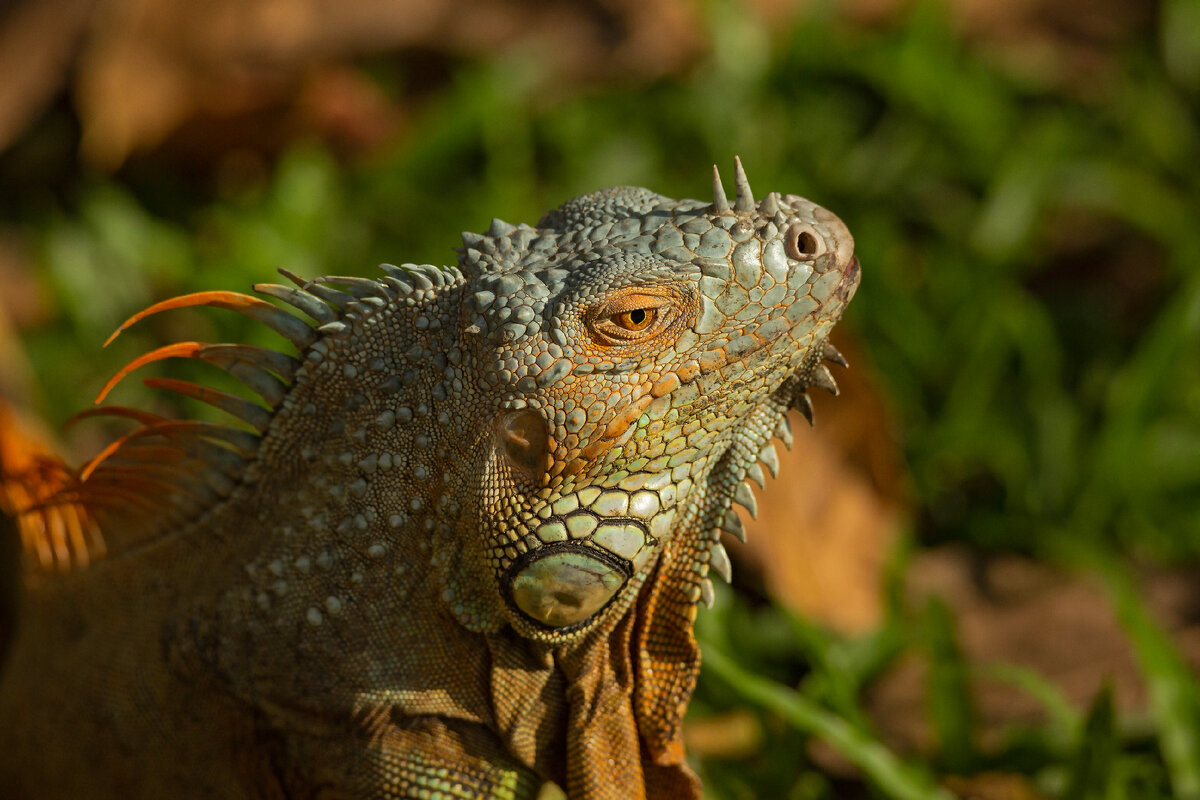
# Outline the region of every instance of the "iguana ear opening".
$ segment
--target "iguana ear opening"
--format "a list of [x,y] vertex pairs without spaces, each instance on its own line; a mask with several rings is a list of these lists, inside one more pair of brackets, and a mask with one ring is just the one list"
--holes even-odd
[[497,448],[509,464],[517,470],[536,486],[541,486],[548,465],[549,437],[545,421],[541,415],[531,408],[506,413],[497,420],[495,431]]

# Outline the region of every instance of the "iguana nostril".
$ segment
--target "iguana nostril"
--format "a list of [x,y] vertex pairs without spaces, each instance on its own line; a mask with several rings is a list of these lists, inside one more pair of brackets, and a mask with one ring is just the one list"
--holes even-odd
[[498,447],[512,466],[524,473],[533,481],[539,482],[546,469],[549,444],[549,437],[545,420],[536,411],[526,409],[506,414],[500,418],[496,431]]
[[785,248],[787,256],[796,260],[809,260],[822,254],[825,249],[822,239],[814,233],[810,226],[804,223],[795,223],[788,229],[785,239]]

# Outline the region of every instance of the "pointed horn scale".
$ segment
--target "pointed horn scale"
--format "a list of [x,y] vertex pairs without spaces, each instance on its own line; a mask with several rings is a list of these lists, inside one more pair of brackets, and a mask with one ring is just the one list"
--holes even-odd
[[827,340],[822,347],[822,355],[825,360],[843,367],[848,367],[849,363],[841,353],[830,343]]
[[314,279],[313,284],[337,284],[342,287],[344,292],[360,300],[372,297],[382,297],[383,286],[379,282],[366,278],[355,276],[330,275]]
[[143,428],[117,438],[86,463],[81,469],[79,473],[79,481],[87,481],[98,466],[103,463],[119,449],[138,434]]
[[197,342],[181,342],[158,348],[132,361],[115,374],[102,389],[95,401],[98,405],[123,378],[141,366],[171,357],[193,358],[211,363],[223,369],[264,398],[273,407],[277,406],[286,394],[287,385],[270,373],[276,373],[290,379],[299,363],[290,357],[267,349],[246,345],[209,345]]
[[267,326],[292,342],[300,350],[315,341],[316,333],[305,323],[292,315],[261,299],[236,292],[224,291],[206,291],[181,296],[157,303],[133,315],[118,327],[105,343],[106,347],[124,331],[142,319],[162,311],[200,305],[234,310]]
[[774,431],[774,436],[779,439],[790,452],[794,443],[794,437],[789,420],[785,414],[780,417],[778,422]]
[[[257,435],[241,429],[215,423],[191,420],[169,420],[149,414],[142,427],[124,436],[120,437],[87,463],[79,472],[79,479],[85,482],[97,465],[129,439],[153,434],[169,438],[181,439],[188,437],[195,439],[206,439],[224,443],[232,451],[247,458],[253,456],[257,450],[260,439]],[[125,407],[111,406],[87,410],[94,413],[87,416],[112,416],[139,419],[123,412],[132,410]],[[74,416],[73,421],[85,416],[81,413]]]
[[723,214],[730,212],[730,206],[722,184],[717,165],[714,164],[712,170],[713,206],[714,213]]
[[821,364],[814,368],[811,376],[809,380],[810,384],[823,389],[835,396],[839,394],[839,390],[835,380],[829,370],[825,365]]
[[757,503],[753,493],[748,484],[743,481],[739,483],[735,494],[734,501],[746,509],[752,519],[757,519]]
[[777,453],[772,444],[768,443],[759,454],[758,458],[767,468],[770,475],[774,478],[778,478],[779,469],[780,467]]
[[246,422],[260,432],[265,432],[270,425],[271,415],[267,410],[248,400],[222,391],[180,380],[165,378],[149,378],[142,381],[147,387],[176,392],[213,406]]
[[204,348],[205,344],[198,342],[179,342],[158,348],[135,359],[127,364],[110,379],[101,390],[94,402],[98,405],[124,377],[143,365],[167,358],[174,357],[194,357],[197,352]]
[[806,393],[800,392],[796,394],[792,407],[799,411],[805,418],[811,426],[814,424],[814,412],[811,398]]
[[765,489],[765,476],[757,461],[748,467],[746,473],[747,479],[754,481],[761,489]]
[[[352,295],[316,281],[308,281],[300,288],[342,312],[357,298]],[[291,274],[286,276],[291,278]]]
[[274,284],[261,283],[253,285],[254,291],[273,297],[291,305],[309,316],[321,324],[333,321],[338,317],[331,307],[314,296],[298,288]]
[[709,563],[710,569],[714,571],[727,583],[732,583],[732,569],[728,554],[724,547],[719,541],[712,545]]
[[743,542],[747,541],[744,527],[736,512],[731,508],[726,511],[722,520],[721,529]]
[[85,409],[75,413],[63,424],[63,431],[68,430],[82,420],[94,417],[105,416],[129,419],[144,425],[150,425],[165,421],[162,416],[144,410],[126,406],[105,406]]
[[739,157],[735,155],[735,179],[736,199],[734,205],[734,210],[747,212],[755,209],[755,203],[752,191],[742,164]]
[[258,436],[245,430],[215,423],[190,420],[167,420],[154,426],[155,432],[168,438],[188,436],[222,442],[235,452],[247,457],[253,456],[261,440]]

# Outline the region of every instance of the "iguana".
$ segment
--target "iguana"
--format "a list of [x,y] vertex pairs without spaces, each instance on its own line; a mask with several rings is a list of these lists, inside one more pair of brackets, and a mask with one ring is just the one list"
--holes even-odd
[[207,401],[247,425],[170,420],[122,406],[108,410],[139,425],[78,471],[39,459],[36,480],[10,466],[6,486],[19,488],[26,569],[20,615],[0,688],[0,796],[7,798],[262,797],[531,798],[550,780],[575,800],[699,798],[699,781],[686,764],[679,728],[700,667],[692,626],[699,602],[712,602],[709,572],[730,576],[721,531],[742,535],[733,503],[755,506],[746,482],[776,469],[773,435],[789,442],[788,408],[809,412],[807,387],[837,388],[823,361],[842,362],[826,338],[859,284],[852,237],[837,216],[798,196],[770,193],[757,203],[739,161],[734,202],[729,202],[713,167],[713,201],[674,200],[641,188],[619,187],[579,197],[546,214],[537,227],[493,221],[485,234],[465,233],[456,266],[383,266],[384,278],[330,277],[254,286],[260,297],[213,290],[158,303],[127,321],[184,305],[230,308],[267,325],[295,344],[296,356],[252,346],[187,342],[165,346],[131,362],[105,389],[142,364],[169,357],[195,358],[224,368],[261,397],[267,406],[189,382],[154,377],[145,383]]

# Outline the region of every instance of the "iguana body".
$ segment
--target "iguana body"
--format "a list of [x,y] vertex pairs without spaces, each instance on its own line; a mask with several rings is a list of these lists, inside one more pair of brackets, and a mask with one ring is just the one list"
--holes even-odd
[[[29,563],[21,616],[0,690],[0,797],[379,797],[530,798],[550,779],[575,800],[699,797],[699,784],[685,763],[679,728],[699,664],[691,626],[699,601],[712,599],[708,571],[729,572],[719,533],[741,530],[731,502],[750,502],[742,480],[756,477],[789,407],[807,408],[806,385],[833,386],[821,359],[838,357],[824,342],[859,281],[851,237],[837,217],[797,196],[772,194],[756,205],[739,163],[737,201],[730,206],[715,175],[714,203],[668,199],[643,189],[617,188],[579,198],[548,214],[536,228],[495,222],[485,235],[466,234],[457,268],[391,267],[382,281],[340,278],[256,290],[297,307],[315,320],[311,326],[252,297],[209,292],[158,306],[214,304],[255,316],[296,342],[299,359],[252,348],[175,344],[132,364],[177,354],[217,362],[262,394],[271,411],[178,382],[156,383],[223,406],[248,421],[257,433],[135,415],[144,427],[23,516]],[[54,569],[94,554],[102,540],[107,554],[85,568]]]

